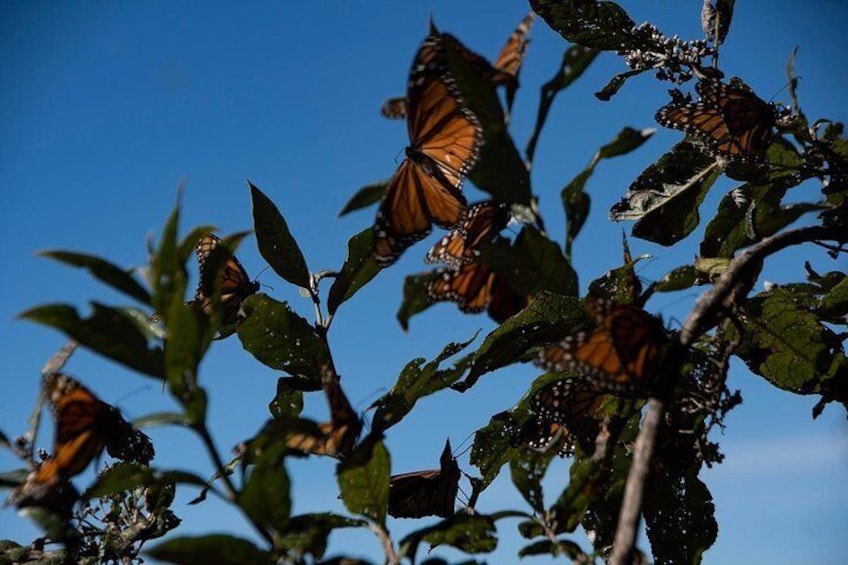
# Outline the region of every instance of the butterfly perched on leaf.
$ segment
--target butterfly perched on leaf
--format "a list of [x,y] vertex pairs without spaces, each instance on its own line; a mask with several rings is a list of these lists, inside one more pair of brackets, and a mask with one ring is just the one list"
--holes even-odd
[[642,309],[634,306],[615,304],[596,299],[586,299],[583,303],[595,321],[592,328],[567,337],[558,343],[542,348],[536,363],[548,370],[576,372],[605,391],[616,394],[634,393],[646,390],[655,384],[657,363],[666,340],[665,328],[660,320]]
[[410,144],[406,149],[406,157],[387,184],[386,191],[378,210],[374,226],[374,257],[381,268],[391,265],[404,250],[430,233],[433,223],[447,229],[459,221],[467,203],[461,191],[463,179],[476,163],[483,140],[481,125],[475,115],[464,106],[447,61],[441,34],[433,30],[418,50],[409,77],[407,93],[407,122]]
[[223,325],[231,325],[237,322],[240,308],[246,298],[258,292],[260,286],[258,281],[252,281],[238,259],[230,252],[221,270],[212,273],[208,262],[211,255],[219,246],[221,241],[215,234],[207,233],[201,237],[195,248],[197,258],[199,266],[199,280],[194,299],[191,304],[199,308],[208,315],[212,315],[215,311],[216,306],[213,302],[213,295],[215,287],[214,277],[219,273],[220,305]]
[[525,444],[534,449],[544,451],[556,445],[559,456],[566,457],[573,455],[576,445],[580,445],[585,452],[593,451],[595,441],[601,429],[601,421],[598,417],[598,410],[603,403],[604,391],[591,381],[577,377],[551,382],[540,389],[531,397],[530,406],[533,416],[517,433],[513,443]]
[[454,515],[454,507],[461,471],[452,453],[449,439],[440,457],[440,468],[390,476],[388,513],[397,518],[418,518],[426,516],[437,516],[445,518]]
[[[362,421],[350,404],[337,379],[333,379],[322,386],[329,404],[331,417],[330,421],[311,426],[297,426],[286,436],[286,446],[293,451],[306,454],[325,455],[340,457],[347,455],[351,452],[362,429]],[[296,422],[308,422],[303,419]]]
[[[529,31],[535,16],[531,11],[520,23],[510,36],[500,52],[494,63],[490,63],[484,58],[466,47],[454,37],[448,34],[443,34],[443,40],[449,42],[453,49],[482,76],[494,86],[505,85],[512,88],[516,83],[529,41]],[[407,116],[407,97],[399,96],[388,99],[382,106],[380,111],[383,116],[390,119],[401,119]],[[515,95],[508,94],[508,108],[512,105],[511,97]]]
[[455,225],[441,240],[430,249],[425,258],[426,263],[443,263],[452,268],[457,268],[477,261],[479,257],[479,245],[492,241],[508,223],[510,216],[506,206],[492,201],[484,201],[470,206],[465,212],[460,222]]
[[735,77],[727,84],[715,79],[705,79],[698,82],[695,88],[701,99],[694,103],[678,91],[671,91],[673,101],[656,112],[655,119],[663,126],[684,131],[699,141],[715,156],[734,163],[755,164],[762,162],[773,135],[772,129],[779,123],[784,123],[788,118],[785,112],[779,111],[775,105],[767,103],[761,99],[740,79]]
[[117,409],[97,398],[90,390],[74,379],[61,373],[53,373],[46,376],[43,383],[43,393],[51,408],[55,424],[53,449],[51,457],[41,462],[30,475],[20,491],[13,496],[15,503],[25,500],[32,504],[49,497],[54,490],[61,490],[68,480],[85,470],[92,461],[101,454],[104,448],[115,458],[148,464],[155,454],[149,438],[123,419]]
[[425,261],[430,262],[442,262],[454,267],[437,270],[435,277],[427,283],[425,290],[426,299],[430,302],[450,301],[457,303],[461,311],[468,313],[478,313],[486,309],[494,320],[501,323],[528,305],[528,298],[512,290],[504,277],[494,272],[479,260],[479,246],[492,241],[509,221],[509,214],[505,206],[488,200],[471,206],[467,211],[463,219],[428,252]]

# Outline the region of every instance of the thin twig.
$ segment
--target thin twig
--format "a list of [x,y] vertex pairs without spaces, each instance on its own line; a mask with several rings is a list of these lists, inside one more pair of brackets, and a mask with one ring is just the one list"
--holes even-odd
[[[724,301],[733,290],[738,280],[752,266],[762,262],[766,257],[791,246],[818,240],[833,240],[843,243],[848,241],[848,232],[839,227],[813,226],[784,232],[763,240],[748,248],[735,258],[713,286],[701,295],[683,324],[678,343],[684,346],[691,345],[706,329],[706,321],[714,318],[722,307]],[[609,561],[611,565],[628,565],[634,548],[645,483],[656,440],[657,431],[665,411],[665,403],[651,397],[645,418],[639,430],[632,464],[629,471],[612,553]]]
[[369,522],[369,528],[379,539],[383,547],[386,558],[386,563],[389,565],[399,565],[399,558],[392,543],[391,537],[386,529],[383,525],[376,522]]

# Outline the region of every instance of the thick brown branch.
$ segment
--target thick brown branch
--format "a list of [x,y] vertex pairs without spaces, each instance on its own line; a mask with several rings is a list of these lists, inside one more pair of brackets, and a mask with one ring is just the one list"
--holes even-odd
[[[687,346],[694,342],[709,326],[708,321],[713,320],[742,277],[752,268],[762,263],[766,257],[793,245],[821,240],[831,240],[844,243],[848,240],[848,235],[843,228],[814,226],[784,232],[764,240],[748,248],[733,260],[715,284],[698,299],[692,311],[683,324],[679,340],[682,345]],[[631,561],[638,526],[645,483],[656,440],[657,431],[665,411],[665,403],[653,397],[649,403],[646,416],[640,428],[635,447],[633,462],[629,471],[612,554],[608,563],[614,565],[628,565]]]

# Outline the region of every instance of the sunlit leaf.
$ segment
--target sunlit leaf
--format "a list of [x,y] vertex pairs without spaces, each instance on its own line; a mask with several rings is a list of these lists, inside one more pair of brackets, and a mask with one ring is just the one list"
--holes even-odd
[[363,515],[379,523],[385,523],[389,495],[390,457],[383,443],[377,436],[371,436],[356,448],[352,455],[339,464],[337,474],[342,499],[346,507],[351,513]]
[[283,461],[285,450],[284,446],[279,445],[262,453],[260,457],[256,459],[243,488],[239,494],[238,502],[241,507],[255,522],[280,533],[285,532],[288,526],[291,511],[290,482]]

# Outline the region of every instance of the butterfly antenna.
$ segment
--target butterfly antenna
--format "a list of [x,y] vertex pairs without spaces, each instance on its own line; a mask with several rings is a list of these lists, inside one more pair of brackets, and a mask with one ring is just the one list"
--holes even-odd
[[469,444],[466,448],[461,451],[459,451],[468,441],[471,437],[475,435],[476,432],[472,432],[466,436],[460,444],[459,444],[454,452],[454,459],[462,456],[466,453],[472,448],[473,448],[473,444]]

